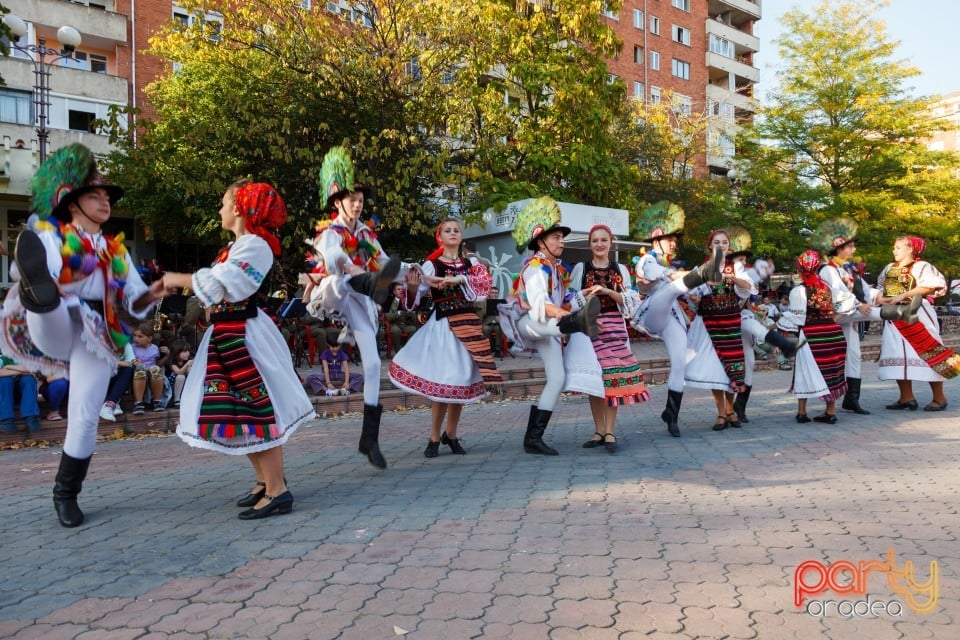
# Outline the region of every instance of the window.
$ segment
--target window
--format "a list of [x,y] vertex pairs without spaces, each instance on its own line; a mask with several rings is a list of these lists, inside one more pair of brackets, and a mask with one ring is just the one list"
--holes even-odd
[[684,116],[689,117],[692,113],[692,98],[681,94],[673,94],[671,101],[671,108],[677,116]]
[[637,99],[643,99],[644,95],[644,83],[637,81],[633,81],[633,96]]
[[22,91],[6,88],[0,88],[0,121],[13,124],[34,125],[33,110],[33,97],[31,92]]
[[220,32],[222,28],[223,20],[222,14],[215,12],[208,12],[204,14],[194,13],[188,13],[186,9],[178,6],[173,6],[173,21],[178,25],[184,28],[190,27],[198,23],[202,25],[209,25],[212,33],[209,39],[212,43],[221,40]]
[[692,178],[693,174],[693,170],[691,166],[686,163],[678,161],[674,161],[673,166],[673,176],[676,178]]
[[660,26],[659,18],[655,16],[650,16],[650,25],[649,29],[651,33],[655,35],[659,35],[660,31]]
[[734,46],[730,41],[712,34],[710,34],[708,43],[709,51],[728,58],[733,59],[734,57]]
[[422,70],[420,66],[418,57],[414,56],[409,61],[404,64],[404,71],[407,76],[414,81],[419,81],[422,76]]
[[690,0],[672,0],[672,7],[688,12],[690,12]]
[[676,77],[686,80],[689,80],[690,74],[690,64],[674,58],[672,61],[672,74]]
[[672,25],[672,34],[673,40],[686,46],[690,46],[691,31],[689,29],[676,25]]
[[660,70],[660,58],[659,53],[655,51],[650,51],[650,68],[653,70]]
[[634,63],[642,65],[644,60],[644,51],[643,47],[639,46],[634,46]]
[[661,100],[661,88],[656,86],[650,86],[650,104],[660,104]]
[[644,11],[637,9],[633,9],[633,25],[636,29],[643,30],[644,26]]
[[86,71],[89,71],[90,69],[87,53],[79,51],[75,51],[72,57],[61,58],[58,64],[62,67]]
[[68,128],[71,130],[80,131],[95,132],[94,122],[97,114],[90,112],[75,110],[68,110]]
[[718,118],[720,120],[728,122],[734,122],[735,118],[735,114],[734,107],[730,104],[710,99],[707,102],[707,111],[708,115]]
[[106,56],[95,54],[90,54],[90,70],[96,73],[107,74],[107,60]]
[[619,21],[619,10],[604,8],[602,12],[602,15],[608,18]]

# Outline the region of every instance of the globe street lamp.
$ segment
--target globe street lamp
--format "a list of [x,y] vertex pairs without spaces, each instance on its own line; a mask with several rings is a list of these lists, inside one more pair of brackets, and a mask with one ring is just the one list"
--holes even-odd
[[23,45],[18,44],[20,38],[27,34],[27,26],[23,19],[13,14],[9,14],[3,17],[3,22],[8,28],[14,39],[11,45],[16,50],[30,54],[30,58],[34,66],[34,103],[37,109],[37,124],[36,128],[39,144],[40,163],[46,159],[46,150],[49,131],[47,127],[48,111],[50,104],[50,91],[49,80],[52,66],[61,59],[73,59],[76,47],[80,46],[81,38],[79,31],[71,26],[62,26],[57,32],[57,38],[63,47],[62,52],[45,45],[45,38],[38,38],[38,45],[29,44]]

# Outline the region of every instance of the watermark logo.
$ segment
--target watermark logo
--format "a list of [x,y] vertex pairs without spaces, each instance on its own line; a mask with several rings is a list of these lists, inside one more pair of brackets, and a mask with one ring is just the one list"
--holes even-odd
[[[918,581],[912,561],[905,561],[902,568],[897,566],[895,552],[891,547],[887,552],[885,560],[873,560],[854,562],[847,560],[838,560],[827,565],[815,560],[804,561],[797,566],[794,575],[794,603],[797,608],[805,608],[809,614],[819,617],[828,616],[832,608],[842,617],[876,617],[884,613],[890,616],[899,617],[903,615],[904,604],[916,613],[927,614],[933,611],[938,600],[939,570],[937,561],[930,562],[928,579],[924,582]],[[902,598],[888,601],[874,600],[867,594],[868,576],[872,573],[886,574],[886,583],[891,591]],[[808,600],[804,606],[805,599],[810,596],[816,596],[827,591],[842,595],[852,594],[866,596],[865,600],[854,601],[844,600]]]

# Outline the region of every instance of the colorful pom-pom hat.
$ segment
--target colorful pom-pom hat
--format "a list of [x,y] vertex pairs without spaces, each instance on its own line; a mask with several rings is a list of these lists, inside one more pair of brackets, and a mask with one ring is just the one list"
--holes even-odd
[[651,242],[664,237],[674,236],[678,238],[682,236],[685,219],[685,212],[679,205],[666,201],[660,201],[642,209],[632,227],[631,234],[638,242]]
[[353,192],[362,192],[367,200],[371,195],[371,189],[363,184],[355,181],[355,170],[349,153],[343,146],[337,146],[329,150],[324,158],[321,168],[319,178],[321,193],[326,195],[326,210],[334,210],[334,200],[340,199]]
[[555,231],[561,231],[565,237],[572,231],[569,227],[560,225],[561,213],[559,206],[552,198],[544,196],[533,200],[524,207],[516,217],[512,236],[519,252],[525,248],[535,251],[537,250],[537,239],[543,235]]
[[854,220],[844,217],[825,220],[820,223],[810,238],[811,246],[827,255],[835,255],[840,248],[856,241],[858,226]]
[[42,219],[51,216],[65,222],[71,222],[71,216],[67,208],[70,203],[74,202],[83,194],[101,187],[107,191],[112,207],[123,195],[123,189],[107,181],[98,170],[95,157],[90,149],[78,142],[55,150],[38,169],[31,180],[32,208]]

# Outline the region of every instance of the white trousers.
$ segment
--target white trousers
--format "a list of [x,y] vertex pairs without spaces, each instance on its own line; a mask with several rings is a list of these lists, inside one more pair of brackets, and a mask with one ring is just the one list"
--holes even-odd
[[525,314],[518,322],[519,329],[523,332],[524,343],[535,348],[539,354],[544,364],[546,381],[538,403],[538,408],[545,411],[554,411],[565,382],[565,375],[561,344],[558,338],[562,335],[557,325],[557,320],[553,318],[544,323],[539,322]]
[[682,393],[684,389],[684,374],[686,363],[687,340],[686,329],[680,320],[674,318],[674,314],[683,314],[676,299],[689,291],[682,279],[678,278],[658,287],[641,305],[647,307],[642,318],[643,325],[649,333],[661,336],[665,346],[670,363],[670,369],[667,385],[669,390]]
[[743,311],[741,317],[741,322],[742,342],[744,354],[744,364],[745,368],[744,377],[744,384],[748,386],[754,385],[752,379],[755,366],[755,353],[753,349],[754,340],[759,342],[763,342],[766,335],[770,329],[766,327],[756,319],[752,311]]
[[76,459],[88,459],[93,453],[96,442],[100,408],[105,399],[114,366],[90,352],[83,342],[81,324],[70,317],[67,306],[63,302],[52,312],[41,314],[27,312],[27,324],[31,339],[42,352],[52,358],[69,362],[69,379],[70,387],[66,436],[63,447],[64,453]]

